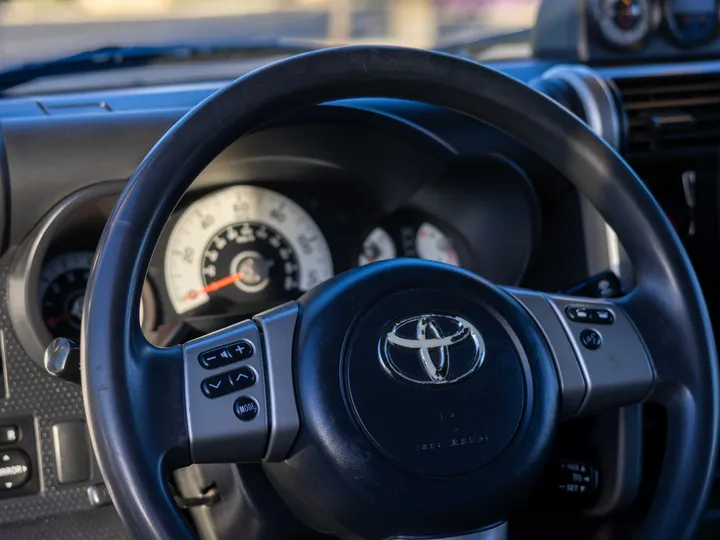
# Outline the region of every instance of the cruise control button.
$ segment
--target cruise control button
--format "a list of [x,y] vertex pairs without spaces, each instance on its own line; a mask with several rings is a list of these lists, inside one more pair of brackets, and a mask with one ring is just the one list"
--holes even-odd
[[18,427],[14,425],[9,425],[7,426],[0,426],[0,445],[5,445],[17,443],[20,437]]
[[602,338],[599,332],[595,330],[591,329],[584,329],[580,334],[580,340],[583,346],[590,350],[597,350],[602,344]]
[[259,409],[258,403],[252,398],[248,396],[241,396],[234,402],[234,413],[241,421],[249,421],[254,419],[258,415]]
[[17,449],[13,449],[0,452],[0,491],[5,490],[13,490],[21,487],[30,479],[30,463],[28,455],[24,451]]
[[245,340],[231,344],[226,347],[227,352],[231,355],[233,361],[237,361],[244,360],[250,358],[253,354],[253,347],[251,343]]
[[216,369],[235,362],[236,360],[226,347],[222,347],[201,353],[198,358],[200,365],[206,369]]

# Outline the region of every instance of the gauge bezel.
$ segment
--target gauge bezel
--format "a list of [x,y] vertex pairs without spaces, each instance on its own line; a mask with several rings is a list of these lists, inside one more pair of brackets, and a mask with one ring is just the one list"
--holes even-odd
[[29,356],[42,367],[45,349],[52,340],[52,335],[43,322],[38,284],[41,270],[50,249],[57,236],[74,213],[84,206],[97,200],[110,196],[118,196],[124,187],[124,182],[108,182],[91,186],[75,193],[66,198],[53,208],[46,216],[31,232],[21,245],[12,260],[8,277],[8,302],[9,314],[18,340]]
[[714,25],[709,35],[702,39],[689,40],[682,37],[677,25],[676,17],[672,12],[672,4],[673,0],[663,0],[662,7],[662,13],[665,30],[676,45],[688,49],[696,48],[709,43],[715,39],[720,31],[720,7],[717,0],[713,2],[714,8],[714,18],[713,16]]
[[629,43],[625,43],[619,42],[607,34],[603,27],[602,20],[602,15],[603,3],[607,0],[591,0],[591,8],[589,12],[594,30],[599,36],[607,47],[617,51],[632,51],[639,50],[647,46],[650,41],[655,35],[661,24],[662,18],[662,9],[657,0],[640,0],[647,3],[649,14],[648,28],[641,37]]
[[[125,182],[111,181],[87,187],[65,198],[52,209],[39,224],[35,226],[18,248],[11,261],[8,276],[8,309],[14,332],[20,344],[31,359],[44,369],[44,351],[53,338],[43,319],[39,286],[40,274],[48,256],[54,249],[56,240],[76,212],[93,203],[109,197],[117,197],[125,187]],[[157,312],[152,290],[146,282],[143,293],[145,328],[154,328]]]

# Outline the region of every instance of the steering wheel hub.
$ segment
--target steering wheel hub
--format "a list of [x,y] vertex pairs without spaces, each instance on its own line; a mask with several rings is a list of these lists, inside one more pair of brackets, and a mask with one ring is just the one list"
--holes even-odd
[[362,429],[386,456],[410,470],[430,475],[447,476],[469,473],[489,463],[510,443],[518,428],[525,409],[527,387],[524,379],[530,376],[526,356],[513,343],[514,334],[495,311],[481,303],[437,290],[413,290],[396,293],[377,302],[364,313],[348,337],[343,369],[347,388],[348,402]]

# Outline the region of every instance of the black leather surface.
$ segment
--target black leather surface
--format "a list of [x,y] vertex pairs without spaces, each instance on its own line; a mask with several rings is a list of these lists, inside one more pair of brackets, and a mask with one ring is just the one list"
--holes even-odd
[[[638,270],[640,286],[627,305],[655,356],[663,390],[653,396],[670,407],[670,431],[668,456],[644,531],[647,538],[676,540],[690,536],[705,502],[715,465],[718,411],[718,374],[714,342],[699,285],[682,246],[654,199],[620,157],[585,126],[556,104],[517,81],[469,61],[423,51],[374,48],[346,48],[316,52],[268,66],[233,83],[197,107],[164,136],[145,159],[125,191],[105,231],[90,287],[84,319],[84,375],[86,403],[101,467],[123,517],[138,538],[192,538],[191,530],[173,509],[161,482],[162,468],[148,459],[146,435],[156,424],[144,425],[130,394],[137,379],[138,362],[127,362],[139,346],[131,314],[137,313],[141,284],[155,243],[170,212],[198,173],[228,144],[269,117],[317,102],[360,96],[382,96],[421,100],[454,108],[484,120],[509,133],[541,155],[594,204],[618,234]],[[180,397],[168,394],[172,404],[167,414],[181,414]],[[182,426],[175,416],[173,427],[182,432]]]

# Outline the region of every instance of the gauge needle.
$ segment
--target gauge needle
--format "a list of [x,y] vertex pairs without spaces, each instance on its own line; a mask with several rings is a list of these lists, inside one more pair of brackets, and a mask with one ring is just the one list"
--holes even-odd
[[188,293],[185,297],[185,299],[194,299],[202,294],[216,291],[242,279],[244,275],[241,271],[210,283],[204,287],[195,291]]

